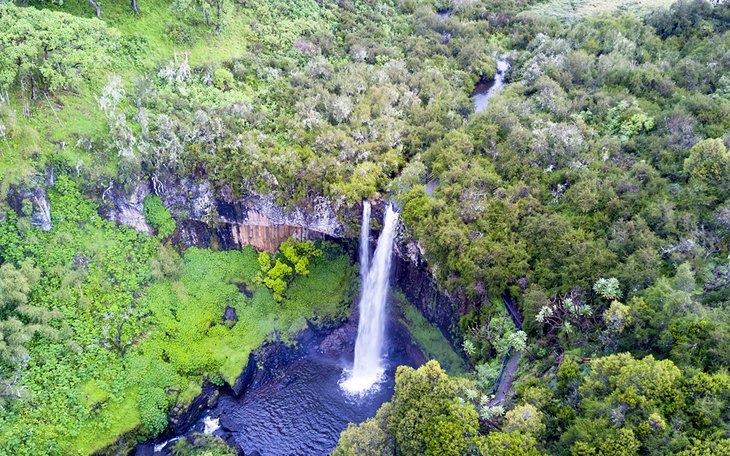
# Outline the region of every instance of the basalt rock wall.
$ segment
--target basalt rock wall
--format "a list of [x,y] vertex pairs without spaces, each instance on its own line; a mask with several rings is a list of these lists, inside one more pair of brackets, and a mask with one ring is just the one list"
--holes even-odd
[[185,247],[198,246],[231,249],[251,245],[260,250],[275,251],[281,243],[290,237],[300,240],[312,240],[343,237],[344,229],[334,210],[330,201],[323,197],[316,198],[305,208],[286,208],[276,203],[273,198],[260,195],[250,195],[236,199],[228,188],[215,191],[208,182],[186,178],[173,182],[152,184],[145,181],[139,183],[130,195],[113,193],[102,210],[105,217],[118,223],[127,225],[141,232],[148,232],[152,229],[145,223],[143,204],[145,197],[153,192],[159,196],[178,223],[178,228],[173,236],[173,241]]

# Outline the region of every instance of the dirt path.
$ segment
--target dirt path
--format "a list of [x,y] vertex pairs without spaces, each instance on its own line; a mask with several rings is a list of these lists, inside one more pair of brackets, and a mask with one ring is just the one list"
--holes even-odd
[[491,406],[503,403],[507,396],[511,388],[515,373],[518,367],[518,363],[521,353],[518,351],[512,355],[508,364],[504,371],[500,382],[494,397],[489,403]]
[[[495,391],[495,397],[489,403],[490,407],[496,405],[503,403],[511,389],[515,374],[518,367],[518,363],[521,353],[517,350],[511,357],[500,378],[499,383]],[[515,325],[518,330],[522,330],[521,318],[511,297],[506,292],[502,297],[503,302]],[[508,353],[513,349],[510,346]]]

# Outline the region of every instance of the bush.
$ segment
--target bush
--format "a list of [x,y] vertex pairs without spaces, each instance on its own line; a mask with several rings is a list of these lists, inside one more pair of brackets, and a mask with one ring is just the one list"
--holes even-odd
[[164,205],[161,199],[155,195],[148,195],[144,200],[143,206],[144,208],[145,221],[150,225],[157,229],[158,236],[161,238],[167,237],[173,233],[176,227],[176,223],[172,218],[169,211]]
[[220,90],[226,91],[232,89],[235,81],[232,73],[226,69],[221,67],[215,70],[213,80],[214,86]]
[[195,43],[195,37],[193,31],[191,27],[181,23],[171,23],[167,25],[167,36],[174,44],[193,46]]
[[146,432],[150,435],[156,435],[162,432],[167,425],[167,399],[163,390],[156,388],[143,388],[139,394],[139,409],[143,427]]

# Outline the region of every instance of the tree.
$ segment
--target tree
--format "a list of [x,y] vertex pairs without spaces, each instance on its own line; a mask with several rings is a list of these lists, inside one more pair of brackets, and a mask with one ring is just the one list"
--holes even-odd
[[107,349],[114,351],[120,356],[125,356],[128,349],[134,345],[141,338],[143,334],[140,326],[143,319],[147,314],[135,310],[133,305],[120,312],[109,311],[103,314],[104,323],[102,327],[102,332],[101,345]]
[[59,332],[48,324],[52,319],[60,317],[60,313],[46,308],[29,304],[29,295],[33,286],[40,276],[40,271],[34,267],[32,260],[28,259],[21,263],[20,269],[7,263],[0,266],[0,316],[5,316],[0,321],[0,361],[13,365],[28,357],[28,353],[25,345],[37,335],[52,339],[59,337]]
[[622,332],[627,325],[630,325],[632,320],[630,307],[614,300],[606,311],[604,312],[603,316],[604,322],[610,334],[614,336]]
[[478,429],[478,415],[472,404],[458,399],[469,387],[469,383],[464,379],[448,377],[437,361],[432,360],[416,370],[406,366],[399,366],[396,373],[396,382],[392,405],[392,412],[387,421],[389,430],[395,439],[399,454],[408,455],[461,455],[465,453]]
[[534,436],[527,434],[521,434],[517,432],[491,432],[485,436],[481,436],[476,439],[476,448],[480,456],[541,456],[545,454],[536,448],[537,444]]
[[449,377],[434,359],[417,369],[399,365],[396,374],[396,384],[392,402],[384,404],[373,419],[368,420],[358,426],[351,425],[342,433],[338,446],[332,455],[341,456],[357,455],[380,456],[396,454],[405,456],[428,455],[464,455],[472,446],[479,427],[479,417],[472,402],[478,395],[471,382],[463,378]]
[[305,276],[309,274],[308,267],[312,259],[321,256],[323,252],[310,241],[299,242],[289,238],[280,245],[279,253],[273,261],[270,254],[266,252],[260,252],[258,259],[260,269],[257,275],[257,280],[262,283],[273,292],[274,299],[278,302],[283,301],[283,295],[293,279],[298,276]]
[[538,438],[545,430],[545,425],[542,421],[543,414],[530,404],[525,404],[508,411],[505,415],[505,419],[504,430],[511,433],[526,434]]
[[693,181],[702,186],[707,193],[717,196],[722,202],[730,193],[730,151],[728,151],[722,139],[707,139],[698,143],[690,149],[690,154],[684,163],[684,170],[690,177],[691,182]]
[[342,432],[337,447],[332,454],[332,456],[389,456],[393,454],[395,448],[393,439],[387,428],[387,421],[392,411],[392,404],[386,402],[380,408],[374,418],[369,419],[358,425],[350,423],[345,431]]
[[594,285],[593,288],[594,291],[604,298],[608,300],[615,300],[621,298],[621,291],[619,281],[615,278],[612,277],[607,279],[603,278],[599,279]]
[[0,366],[0,374],[4,375],[0,377],[0,410],[5,411],[4,405],[14,400],[22,397],[25,391],[25,387],[22,383],[27,372],[27,368],[28,358],[22,358],[13,371],[12,370],[6,378]]
[[17,84],[34,99],[38,96],[39,89],[44,90],[73,89],[86,77],[110,65],[113,57],[119,49],[119,35],[114,29],[110,29],[101,21],[94,19],[85,19],[64,13],[45,10],[41,11],[34,8],[20,8],[10,3],[2,3],[0,7],[0,89],[7,89]]

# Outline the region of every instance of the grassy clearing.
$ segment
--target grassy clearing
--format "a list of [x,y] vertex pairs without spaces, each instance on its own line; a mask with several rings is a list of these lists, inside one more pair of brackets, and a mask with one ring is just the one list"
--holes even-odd
[[637,14],[645,14],[650,11],[671,6],[676,0],[551,0],[538,4],[532,8],[533,12],[543,15],[557,18],[557,19],[570,22],[596,15],[605,14],[630,13]]
[[[100,2],[103,21],[120,31],[123,35],[144,37],[147,42],[145,55],[142,62],[144,67],[151,68],[172,58],[175,52],[180,54],[188,53],[192,65],[208,64],[238,57],[247,50],[248,34],[252,33],[250,25],[254,18],[248,14],[248,9],[228,4],[225,16],[225,26],[221,34],[216,34],[212,28],[203,24],[195,28],[191,38],[192,44],[179,44],[174,42],[169,33],[176,25],[189,27],[183,20],[180,12],[175,9],[175,3],[162,0],[139,1],[139,13],[133,13],[128,2]],[[80,17],[95,18],[95,9],[85,0],[65,0],[61,6],[48,6],[48,9],[54,9],[72,14]]]
[[448,341],[437,327],[429,323],[416,307],[412,304],[408,302],[404,295],[399,293],[398,298],[403,316],[401,321],[408,329],[412,338],[427,358],[438,360],[441,365],[452,375],[458,375],[463,374],[467,371],[467,367],[464,361],[453,349]]

